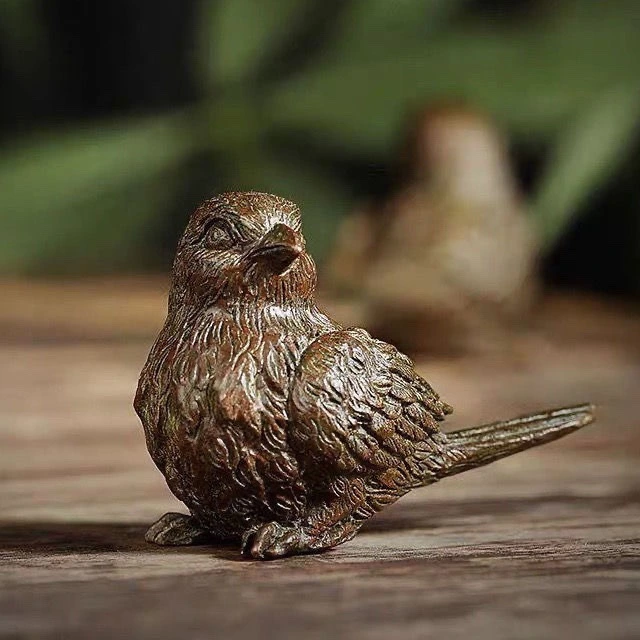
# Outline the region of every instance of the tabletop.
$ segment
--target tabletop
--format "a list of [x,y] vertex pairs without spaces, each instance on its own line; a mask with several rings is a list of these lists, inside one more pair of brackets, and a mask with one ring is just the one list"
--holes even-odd
[[[544,305],[535,328],[512,353],[450,358],[418,357],[417,368],[456,409],[444,430],[544,408],[588,401],[598,404],[596,423],[565,439],[411,493],[367,524],[353,541],[323,554],[264,562],[242,560],[236,547],[159,548],[144,543],[144,529],[164,511],[184,509],[170,494],[146,452],[141,429],[131,405],[137,377],[163,313],[164,283],[126,280],[82,283],[0,282],[0,334],[0,635],[4,638],[247,638],[330,637],[369,638],[638,638],[640,632],[640,314],[599,300],[575,300],[556,296]],[[353,311],[327,303],[346,318]]]

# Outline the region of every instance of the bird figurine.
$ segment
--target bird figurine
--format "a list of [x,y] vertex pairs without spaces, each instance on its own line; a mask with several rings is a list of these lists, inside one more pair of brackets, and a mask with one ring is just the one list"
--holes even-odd
[[498,352],[509,346],[506,329],[518,330],[525,322],[536,288],[537,241],[511,170],[503,135],[487,117],[468,107],[448,105],[426,108],[409,126],[402,159],[401,185],[378,205],[358,209],[344,219],[325,267],[331,291],[361,298],[366,327],[410,352]]
[[174,263],[166,321],[153,346],[141,374],[134,404],[142,423],[151,457],[166,479],[169,489],[188,507],[190,514],[167,513],[148,529],[145,540],[162,545],[184,545],[215,541],[237,541],[246,557],[267,559],[328,549],[353,538],[365,521],[409,491],[557,438],[590,423],[593,408],[586,404],[444,434],[437,425],[453,410],[415,370],[410,358],[359,328],[344,328],[321,312],[315,304],[316,268],[305,246],[298,206],[284,199],[264,193],[225,193],[205,202],[194,212],[180,241]]

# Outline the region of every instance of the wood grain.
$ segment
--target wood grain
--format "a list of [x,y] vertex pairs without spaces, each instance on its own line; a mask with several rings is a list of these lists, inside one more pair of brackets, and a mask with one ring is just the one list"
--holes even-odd
[[[549,312],[539,321],[544,333],[523,342],[521,351],[507,359],[420,360],[419,369],[457,409],[449,428],[540,408],[589,400],[598,403],[598,423],[561,441],[415,492],[373,520],[354,541],[326,554],[261,563],[241,560],[235,548],[158,549],[143,542],[145,526],[167,509],[180,509],[149,459],[131,404],[136,379],[162,308],[154,303],[137,330],[102,324],[92,333],[90,316],[82,336],[68,323],[47,335],[42,317],[32,318],[28,332],[10,331],[0,342],[0,637],[69,638],[291,638],[428,638],[640,638],[640,371],[638,317],[597,304],[583,305],[581,316],[572,316],[573,303],[560,298],[553,303],[562,313]],[[0,310],[0,326],[18,322]],[[108,294],[125,308],[127,295]]]

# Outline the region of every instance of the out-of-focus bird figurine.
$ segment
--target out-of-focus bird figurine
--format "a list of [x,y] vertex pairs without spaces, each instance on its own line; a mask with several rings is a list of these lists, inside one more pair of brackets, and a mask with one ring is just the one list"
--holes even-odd
[[315,304],[316,271],[302,235],[299,210],[293,203],[270,194],[228,193],[207,201],[194,212],[179,244],[174,266],[166,322],[155,342],[140,377],[134,405],[143,425],[149,451],[172,491],[189,509],[190,515],[168,513],[150,528],[145,539],[160,544],[193,544],[209,540],[238,540],[245,555],[261,559],[324,550],[351,539],[368,518],[412,489],[557,438],[592,421],[592,408],[587,404],[445,434],[437,426],[452,410],[417,372],[408,357],[359,328],[345,329],[321,312]]
[[469,108],[451,106],[426,109],[409,128],[403,161],[402,181],[397,191],[381,205],[358,210],[344,220],[325,270],[332,291],[360,294],[365,304],[365,322],[372,331],[411,351],[493,350],[502,339],[504,327],[516,327],[528,311],[535,287],[536,241],[512,174],[504,140],[490,120]]

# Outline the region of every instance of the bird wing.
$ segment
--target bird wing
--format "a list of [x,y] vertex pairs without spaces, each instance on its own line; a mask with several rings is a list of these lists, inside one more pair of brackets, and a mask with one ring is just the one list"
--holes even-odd
[[430,385],[416,373],[411,360],[389,344],[374,339],[363,329],[348,329],[328,333],[317,338],[306,350],[297,369],[290,395],[291,441],[308,472],[316,475],[325,473],[329,477],[338,473],[363,477],[375,477],[389,487],[408,488],[425,484],[438,479],[440,471],[448,465],[452,453],[445,437],[436,426],[452,409],[442,401]]

